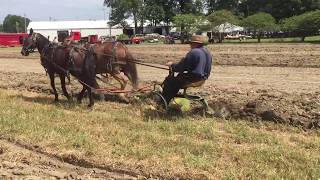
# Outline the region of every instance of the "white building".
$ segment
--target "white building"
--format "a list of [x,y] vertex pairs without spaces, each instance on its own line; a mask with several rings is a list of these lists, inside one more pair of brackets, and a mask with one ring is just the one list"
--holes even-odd
[[46,37],[50,36],[50,40],[53,40],[53,38],[58,36],[57,33],[59,31],[68,31],[69,33],[72,31],[76,31],[81,32],[81,36],[84,37],[89,35],[108,36],[114,36],[118,35],[123,34],[123,28],[119,28],[118,26],[111,27],[108,25],[108,21],[104,20],[100,20],[92,21],[94,20],[90,21],[35,21],[31,22],[28,26],[28,33],[32,27],[35,33],[36,32],[41,34],[45,36]]

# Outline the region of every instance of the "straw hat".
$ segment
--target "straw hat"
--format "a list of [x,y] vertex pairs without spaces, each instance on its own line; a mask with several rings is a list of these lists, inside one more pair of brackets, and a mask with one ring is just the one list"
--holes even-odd
[[204,38],[202,35],[193,35],[191,39],[191,43],[205,44],[204,43],[205,39]]

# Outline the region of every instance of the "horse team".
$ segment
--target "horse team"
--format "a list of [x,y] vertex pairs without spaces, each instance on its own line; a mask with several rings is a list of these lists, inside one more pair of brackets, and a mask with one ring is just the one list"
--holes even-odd
[[115,78],[121,84],[121,90],[125,90],[127,83],[127,79],[120,73],[123,73],[131,82],[134,89],[138,87],[138,77],[136,64],[132,62],[133,56],[123,44],[119,42],[110,42],[98,43],[86,48],[71,44],[58,45],[49,41],[46,37],[38,33],[30,32],[29,36],[24,41],[21,54],[27,57],[33,49],[37,48],[40,55],[41,64],[49,75],[50,83],[54,93],[56,102],[59,101],[54,78],[56,73],[60,76],[61,86],[64,95],[69,99],[71,98],[66,89],[66,77],[70,78],[69,74],[70,74],[77,78],[83,87],[77,98],[78,102],[82,100],[86,91],[88,92],[89,103],[88,107],[90,108],[94,106],[94,101],[91,90],[100,88],[95,78],[97,74],[108,74]]

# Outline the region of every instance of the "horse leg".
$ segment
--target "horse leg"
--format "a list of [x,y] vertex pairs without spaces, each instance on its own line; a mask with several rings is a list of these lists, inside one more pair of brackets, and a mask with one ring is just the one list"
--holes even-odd
[[136,84],[132,75],[126,68],[123,72],[124,74],[129,80],[132,84],[133,88],[134,89],[138,89],[138,85]]
[[79,94],[77,98],[78,103],[81,103],[82,100],[86,90],[86,86],[84,85],[83,84],[83,88]]
[[[124,78],[120,73],[112,73],[111,75],[119,82],[121,86],[121,90],[124,90],[127,84],[127,82]],[[127,103],[129,103],[129,101],[125,95],[124,93],[119,93],[118,95],[120,99],[121,99]]]
[[55,97],[55,102],[56,102],[60,101],[58,99],[58,94],[56,89],[55,86],[54,73],[53,72],[49,72],[49,75],[51,86],[53,90]]
[[132,78],[131,74],[126,71],[123,72],[125,76],[127,76],[130,82],[132,82]]
[[65,75],[60,74],[59,77],[60,77],[61,85],[62,90],[65,97],[67,97],[68,100],[70,100],[70,97],[66,89],[65,76]]
[[88,93],[89,103],[88,108],[92,108],[94,104],[94,100],[92,94],[92,89],[89,87],[87,87]]
[[121,86],[121,90],[124,90],[127,84],[127,82],[123,76],[119,73],[112,73],[112,76],[119,82]]

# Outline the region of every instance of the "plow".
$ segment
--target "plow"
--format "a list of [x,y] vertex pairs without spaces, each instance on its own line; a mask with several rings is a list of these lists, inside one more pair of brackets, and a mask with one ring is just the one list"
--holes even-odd
[[[164,97],[162,93],[163,83],[155,81],[153,81],[149,84],[143,86],[136,89],[127,89],[123,90],[111,83],[106,79],[110,78],[106,75],[100,74],[95,76],[95,78],[106,85],[106,87],[100,88],[95,88],[85,83],[75,76],[73,77],[81,83],[91,88],[93,92],[99,95],[118,95],[122,94],[129,99],[129,103],[137,104],[145,110],[151,111],[158,116],[168,114],[172,112],[177,110],[181,113],[189,112],[197,107],[197,113],[204,117],[213,115],[213,111],[208,104],[206,98],[201,96],[188,93],[187,89],[201,87],[204,83],[204,81],[189,84],[182,88],[179,92],[173,99],[171,102],[167,102]],[[129,62],[152,68],[164,70],[169,71],[169,75],[173,75],[169,68],[161,67],[161,65],[153,63],[145,63],[140,60],[136,59],[131,59]]]
[[[130,103],[138,104],[145,109],[153,111],[153,115],[155,112],[157,116],[161,115],[170,114],[173,112],[179,111],[179,113],[185,113],[193,111],[196,109],[197,113],[203,116],[203,117],[212,116],[214,113],[210,107],[205,97],[198,95],[191,94],[186,91],[190,88],[196,88],[202,86],[204,83],[204,81],[189,84],[182,88],[179,92],[173,99],[173,100],[168,103],[162,93],[163,83],[158,82],[154,80],[152,83],[139,88],[135,90],[121,90],[117,88],[107,88],[93,89],[96,93],[105,95],[106,94],[125,94],[131,100]],[[101,78],[97,76],[97,79],[104,82]]]
[[[189,112],[197,107],[198,113],[204,117],[208,116],[212,116],[213,110],[209,106],[207,100],[201,96],[188,93],[186,89],[192,88],[196,88],[202,86],[204,82],[196,83],[192,83],[184,87],[179,92],[173,99],[171,102],[167,102],[162,94],[163,84],[159,82],[154,81],[137,89],[122,90],[104,79],[109,77],[99,74],[101,75],[96,75],[96,79],[105,84],[108,87],[99,88],[95,88],[88,85],[94,93],[101,95],[117,95],[122,94],[129,99],[129,103],[137,104],[145,110],[151,111],[158,116],[168,114],[172,112],[177,110],[181,113]],[[143,64],[149,67],[167,69],[154,65],[156,64]],[[80,79],[74,77],[78,80]]]

